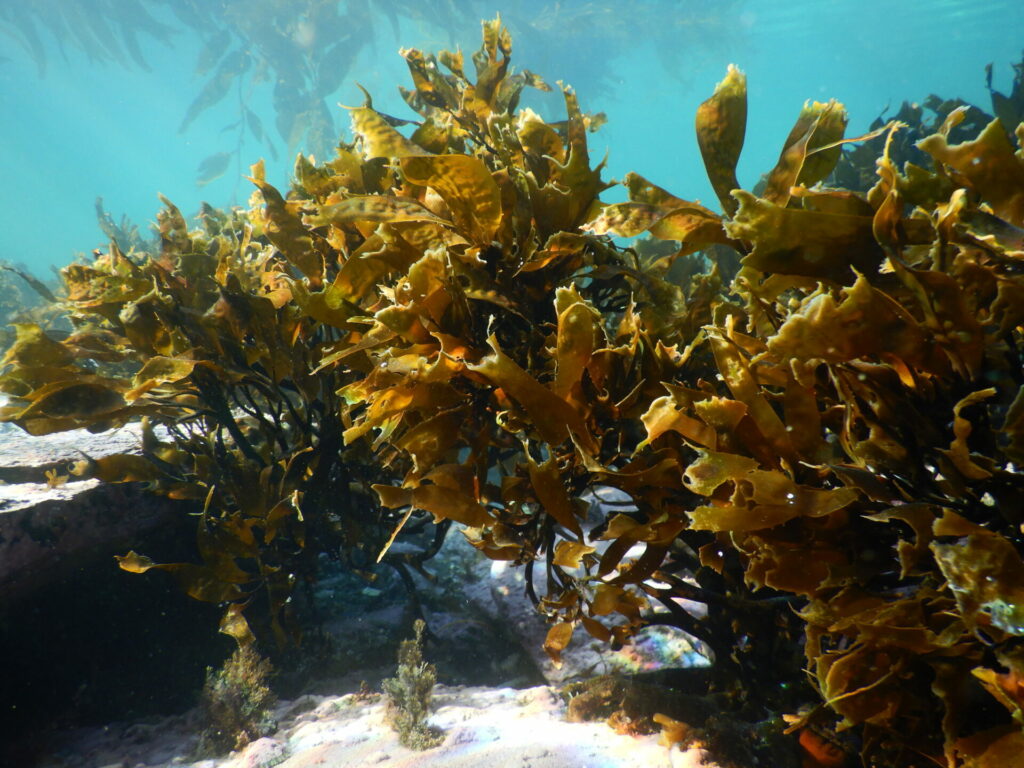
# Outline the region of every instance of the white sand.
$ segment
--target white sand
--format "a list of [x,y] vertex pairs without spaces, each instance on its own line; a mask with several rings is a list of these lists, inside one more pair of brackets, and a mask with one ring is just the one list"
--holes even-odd
[[564,722],[565,706],[549,686],[522,690],[438,686],[435,690],[433,713],[429,723],[446,731],[442,745],[419,753],[402,747],[384,720],[384,703],[379,695],[367,701],[352,695],[333,697],[308,697],[278,705],[278,731],[222,758],[191,762],[187,757],[195,742],[194,733],[189,733],[184,718],[170,719],[165,723],[116,727],[80,732],[53,758],[43,764],[48,768],[305,768],[340,768],[369,766],[375,768],[643,768],[714,768],[699,749],[684,751],[659,744],[658,736],[621,736],[602,723],[579,724]]

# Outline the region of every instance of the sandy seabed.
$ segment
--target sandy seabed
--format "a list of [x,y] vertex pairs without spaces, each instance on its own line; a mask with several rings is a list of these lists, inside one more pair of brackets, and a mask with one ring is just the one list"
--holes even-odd
[[445,741],[439,746],[419,753],[402,747],[384,719],[384,700],[379,696],[306,696],[277,704],[278,730],[236,752],[216,759],[192,760],[189,756],[196,744],[195,715],[76,731],[54,743],[54,752],[40,764],[40,768],[308,768],[320,766],[327,768],[477,768],[715,768],[700,749],[682,750],[661,745],[658,736],[620,736],[603,723],[566,723],[564,703],[549,686],[526,689],[436,686],[433,711],[429,724],[444,729]]

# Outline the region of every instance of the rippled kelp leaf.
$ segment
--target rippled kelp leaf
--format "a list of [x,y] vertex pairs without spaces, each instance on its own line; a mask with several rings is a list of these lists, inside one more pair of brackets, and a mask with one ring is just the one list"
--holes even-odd
[[567,127],[568,153],[564,164],[553,159],[548,159],[549,175],[548,183],[540,184],[533,174],[527,176],[535,221],[540,235],[545,238],[560,232],[572,232],[579,226],[597,200],[597,196],[607,185],[600,180],[601,165],[591,169],[587,145],[585,119],[575,94],[565,88],[563,92],[568,116]]
[[696,130],[698,142],[708,176],[725,212],[730,216],[735,214],[738,202],[729,194],[739,187],[735,171],[744,141],[747,115],[746,75],[730,63],[725,79],[717,84],[713,95],[699,106],[696,115]]
[[336,345],[325,349],[325,353],[319,364],[312,372],[314,374],[345,359],[358,354],[366,350],[381,346],[393,339],[397,334],[392,330],[382,325],[375,325],[356,342]]
[[998,322],[1000,332],[1004,334],[1019,326],[1024,325],[1024,280],[1004,278],[998,281],[997,296],[990,306],[989,310],[993,318]]
[[62,269],[61,274],[66,286],[69,300],[75,302],[75,308],[86,312],[93,311],[109,318],[115,317],[120,304],[139,299],[154,289],[151,280],[144,276],[141,270],[115,248],[111,248],[109,256],[100,258],[91,266],[80,264],[72,264]]
[[786,381],[783,399],[783,416],[794,447],[804,461],[819,463],[829,460],[830,452],[825,442],[821,414],[816,390],[811,386],[806,386],[796,378],[798,374],[790,368],[794,377]]
[[314,225],[333,224],[341,225],[357,222],[367,222],[388,223],[412,221],[433,222],[451,225],[448,221],[436,215],[417,201],[407,198],[388,195],[358,195],[346,199],[338,203],[322,207],[317,214],[306,217],[308,222]]
[[578,502],[574,503],[565,487],[554,456],[539,464],[533,461],[527,453],[527,462],[530,480],[537,498],[545,512],[559,524],[579,537],[583,534],[578,519],[582,511]]
[[561,667],[562,663],[561,658],[561,654],[568,645],[572,637],[574,628],[572,622],[560,622],[553,625],[549,630],[546,636],[543,646],[545,651],[557,667]]
[[975,734],[957,739],[953,746],[954,754],[963,761],[964,768],[1003,768],[1014,764],[1024,752],[1024,734],[1020,730],[1018,725],[1006,725],[989,729]]
[[548,124],[532,111],[527,109],[517,114],[517,121],[516,134],[524,150],[540,158],[549,157],[560,163],[564,163],[566,158],[566,149],[557,130]]
[[467,365],[468,369],[485,377],[496,386],[500,387],[519,403],[527,413],[531,422],[545,441],[552,445],[558,445],[569,439],[570,433],[585,447],[592,452],[597,452],[594,439],[577,410],[549,389],[538,382],[527,372],[520,367],[499,348],[496,338],[492,336],[487,340],[493,352],[476,364]]
[[[717,432],[713,427],[684,413],[687,404],[678,397],[669,388],[670,394],[653,400],[641,419],[647,431],[647,437],[637,445],[637,451],[648,445],[666,432],[674,431],[690,441],[713,451],[717,446]],[[695,465],[688,466],[687,473]]]
[[23,398],[32,392],[46,384],[79,378],[82,374],[81,369],[73,366],[34,366],[30,367],[12,366],[0,376],[0,391],[16,398]]
[[[743,557],[746,562],[744,582],[751,587],[765,587],[811,598],[819,594],[822,590],[834,585],[833,574],[849,572],[849,560],[843,551],[818,538],[814,531],[822,525],[803,525],[795,534],[792,526],[740,534],[722,533],[716,535],[721,539],[734,539],[748,553]],[[701,561],[716,569],[722,566],[708,559],[708,552],[701,551]],[[826,521],[825,526],[840,524]]]
[[93,377],[84,376],[80,378],[47,383],[26,397],[30,404],[18,414],[18,420],[23,421],[38,419],[67,419],[87,422],[122,409],[125,405],[121,383],[113,380],[101,381]]
[[518,272],[524,273],[540,271],[560,261],[559,267],[565,271],[570,271],[580,264],[582,255],[590,241],[586,236],[567,232],[560,232],[553,235],[545,242],[543,247],[533,252],[523,263],[519,268]]
[[395,443],[397,447],[408,452],[413,459],[413,471],[419,474],[426,472],[437,462],[459,441],[459,429],[466,417],[466,409],[461,406],[443,411],[427,418],[406,431]]
[[725,224],[725,230],[730,237],[752,243],[754,248],[743,260],[743,264],[764,272],[809,276],[848,282],[854,271],[875,274],[885,254],[874,238],[873,221],[870,217],[835,214],[818,211],[783,208],[743,190],[734,190],[733,195],[738,204],[732,220]]
[[125,394],[125,399],[130,402],[135,400],[152,389],[166,383],[174,383],[188,377],[196,366],[197,361],[184,359],[156,356],[149,359],[136,374],[133,379],[133,388]]
[[735,480],[735,489],[729,503],[723,506],[699,506],[689,513],[692,529],[716,532],[741,532],[762,530],[780,525],[796,517],[820,517],[831,514],[851,504],[859,496],[856,491],[848,488],[832,489],[817,489],[796,484],[781,471],[750,470]]
[[[360,247],[351,253],[339,270],[331,286],[325,290],[322,299],[326,308],[339,310],[345,302],[354,309],[359,303],[368,301],[370,289],[386,276],[393,273],[403,273],[419,260],[426,258],[421,250],[410,243],[396,230],[390,233],[387,229],[390,225],[382,224],[374,235],[366,239]],[[336,314],[332,315],[337,319],[342,319]]]
[[482,22],[483,41],[480,49],[473,53],[472,57],[477,77],[476,82],[467,88],[465,99],[468,107],[483,120],[493,111],[497,111],[495,100],[499,86],[506,76],[509,66],[512,47],[511,36],[507,28],[502,25],[499,18]]
[[886,722],[901,706],[905,698],[911,694],[901,687],[897,676],[901,669],[893,655],[870,645],[858,645],[848,651],[828,653],[818,657],[815,662],[815,672],[824,698],[836,712],[844,717],[844,721],[850,725],[873,721]]
[[1024,660],[1020,650],[998,653],[997,657],[1001,667],[1008,671],[1004,672],[989,668],[974,668],[971,673],[995,699],[1007,709],[1016,724],[1024,726]]
[[916,300],[923,316],[923,327],[931,331],[936,342],[940,345],[955,369],[963,376],[978,376],[983,361],[985,341],[983,328],[972,308],[965,301],[965,291],[957,279],[940,271],[913,269],[895,261],[891,264],[894,271]]
[[374,387],[372,383],[360,381],[347,386],[338,392],[350,403],[366,403],[366,409],[343,434],[346,446],[374,429],[379,430],[375,440],[378,444],[387,439],[405,417],[417,409],[430,413],[456,406],[460,400],[458,394],[445,384],[421,383],[410,385],[403,383],[390,387]]
[[[911,240],[906,230],[910,220],[903,219],[905,204],[903,197],[903,179],[892,159],[893,145],[897,131],[905,126],[901,123],[893,122],[885,141],[882,155],[876,162],[876,169],[878,180],[867,195],[868,201],[876,208],[873,218],[873,230],[876,241],[890,253],[901,254],[903,249]],[[926,232],[921,241],[931,240],[931,233]]]
[[430,154],[446,154],[456,150],[463,149],[463,144],[456,135],[453,124],[442,119],[428,118],[412,133],[411,140],[416,144],[424,148]]
[[760,433],[760,439],[748,433],[742,436],[749,450],[770,465],[776,462],[778,457],[789,459],[794,457],[793,444],[784,424],[762,392],[761,385],[751,367],[751,360],[738,344],[721,329],[708,327],[706,329],[717,367],[734,397],[748,407],[748,414]]
[[553,390],[557,395],[569,401],[578,402],[575,392],[589,363],[595,347],[596,335],[600,327],[600,317],[594,308],[583,301],[575,287],[556,289],[555,305],[558,318],[556,349],[556,366]]
[[[961,231],[968,234],[991,247],[1015,254],[1024,254],[1024,229],[1012,225],[1008,222],[980,208],[968,208],[962,205],[957,212],[956,222]],[[964,200],[963,190],[958,190],[957,196],[959,200]]]
[[[437,61],[433,55],[428,56],[415,49],[402,49],[398,52],[406,61],[415,89],[416,98],[434,108],[456,108],[460,105],[461,95],[456,83],[452,82],[437,66]],[[449,55],[441,55],[442,61],[457,73],[462,71],[462,53],[454,54],[443,52]]]
[[291,495],[277,501],[270,509],[265,508],[257,510],[257,516],[260,520],[259,524],[263,529],[263,540],[265,544],[270,544],[286,526],[289,521],[302,521],[301,506],[301,494],[295,490]]
[[70,364],[74,358],[72,352],[63,344],[50,338],[40,326],[30,323],[13,323],[16,333],[14,344],[6,351],[0,365],[17,364],[24,367],[60,367]]
[[633,237],[646,231],[658,239],[679,241],[683,246],[702,247],[715,243],[728,245],[732,243],[724,230],[721,217],[700,205],[683,201],[680,205],[661,207],[641,202],[631,202],[611,204],[602,208],[598,216],[581,227],[585,230],[598,235],[610,233],[622,237]]
[[948,449],[943,452],[965,477],[972,480],[978,480],[991,477],[991,472],[978,464],[978,457],[972,457],[967,441],[973,429],[971,422],[960,414],[963,409],[981,402],[997,394],[997,389],[990,388],[971,393],[956,403],[953,409],[953,430],[955,438]]
[[398,158],[429,155],[430,153],[401,134],[379,113],[369,106],[350,108],[352,120],[352,132],[361,138],[363,154],[367,158],[383,157],[388,158]]
[[154,462],[143,456],[132,454],[115,454],[95,459],[89,459],[73,464],[71,471],[77,476],[88,478],[95,478],[103,481],[116,483],[127,482],[152,481],[161,478],[163,473]]
[[711,451],[700,451],[699,458],[688,465],[684,473],[683,483],[693,492],[705,496],[711,496],[723,483],[736,480],[757,469],[759,465],[755,459],[735,454]]
[[[343,170],[344,162],[338,156],[332,163],[321,165],[314,165],[311,158],[298,152],[293,169],[295,184],[304,195],[321,201],[343,188],[355,187],[352,192],[360,192],[361,167],[358,161],[352,164],[355,173],[345,174]],[[339,152],[346,153],[345,149],[339,148]]]
[[987,202],[992,206],[994,213],[1016,226],[1024,226],[1024,161],[1014,151],[1001,122],[997,119],[992,121],[976,139],[950,146],[944,136],[935,134],[919,142],[918,146],[937,160],[951,167]]
[[[791,188],[797,185],[811,186],[829,175],[841,155],[841,146],[835,143],[841,140],[849,119],[842,104],[833,100],[826,103],[806,102],[785,143],[775,168],[769,173],[763,198],[776,205],[785,207],[790,200]],[[829,145],[829,149],[820,149]]]
[[1007,442],[1005,453],[1012,461],[1024,464],[1024,384],[1018,390],[1006,413],[1005,419],[999,431],[1004,435]]
[[697,416],[708,425],[722,432],[732,433],[744,417],[748,415],[749,410],[745,404],[738,401],[716,396],[712,396],[705,399],[696,399],[693,403],[693,409]]
[[929,546],[934,539],[933,525],[937,519],[938,509],[935,505],[919,502],[914,502],[887,509],[871,515],[865,515],[866,519],[884,523],[893,520],[899,520],[907,524],[914,533],[913,543],[901,535],[897,545],[897,551],[901,566],[901,579],[909,576],[929,551]]
[[245,605],[241,603],[232,603],[227,606],[219,624],[219,631],[235,639],[239,646],[255,644],[256,640],[251,630],[250,626],[243,613]]
[[316,287],[320,285],[324,272],[324,258],[315,247],[311,234],[303,224],[301,219],[295,212],[293,206],[286,202],[277,189],[264,180],[265,174],[262,161],[252,167],[250,180],[259,188],[265,202],[267,222],[266,231],[267,236],[291,264],[310,280],[311,286]]
[[494,521],[485,508],[472,494],[473,481],[471,468],[460,465],[446,464],[437,466],[425,475],[417,486],[411,489],[379,485],[372,486],[379,496],[383,507],[396,508],[409,505],[432,513],[437,521],[449,519],[472,528],[480,528]]
[[940,569],[956,599],[960,614],[971,632],[994,627],[1009,635],[1024,636],[1024,564],[1019,553],[1007,539],[994,533],[986,531],[972,534],[952,544],[934,542],[930,545]]
[[596,552],[594,547],[577,542],[569,541],[561,541],[556,545],[553,563],[558,566],[568,568],[577,568],[581,566],[583,558]]
[[842,615],[835,616],[829,629],[833,632],[855,634],[860,642],[869,645],[897,648],[916,654],[924,654],[951,646],[963,640],[962,627],[954,627],[952,631],[944,631],[949,625],[944,621],[936,621],[930,613],[936,609],[950,607],[948,599],[925,588],[909,599],[886,599],[865,593],[843,606]]
[[792,198],[799,201],[800,207],[810,210],[842,215],[869,217],[873,216],[875,210],[862,196],[850,191],[839,189],[831,189],[818,187],[813,189],[801,188],[792,189]]
[[490,244],[500,224],[502,215],[501,200],[499,189],[483,161],[475,157],[463,155],[444,155],[432,157],[410,157],[402,160],[402,171],[409,182],[434,189],[445,202],[457,226],[472,242],[482,245]]
[[948,362],[930,342],[929,337],[908,312],[888,295],[872,287],[865,277],[859,276],[851,287],[842,289],[838,302],[829,292],[818,293],[788,317],[776,334],[767,340],[768,351],[776,358],[811,365],[816,359],[833,364],[861,358],[877,358],[892,355],[910,365],[941,373],[948,371]]

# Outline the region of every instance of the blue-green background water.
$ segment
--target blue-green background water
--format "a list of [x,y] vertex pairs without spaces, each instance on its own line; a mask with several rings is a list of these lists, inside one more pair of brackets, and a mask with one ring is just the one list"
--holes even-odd
[[[757,0],[627,3],[563,1],[494,3],[513,31],[513,65],[574,85],[586,112],[605,111],[609,121],[590,141],[595,157],[609,151],[607,177],[619,178],[633,169],[678,195],[717,207],[700,162],[693,131],[694,112],[733,62],[747,73],[749,93],[748,137],[739,169],[740,184],[750,188],[772,164],[804,100],[838,98],[850,111],[850,135],[862,132],[887,107],[894,113],[903,100],[921,100],[931,93],[965,99],[991,112],[984,67],[994,63],[993,86],[1007,91],[1024,44],[1024,2],[1017,0],[796,0],[788,3]],[[274,135],[274,112],[268,83],[234,92],[179,133],[182,117],[207,79],[193,75],[202,40],[167,9],[177,0],[153,0],[153,16],[178,30],[168,45],[147,37],[139,38],[149,70],[117,63],[96,63],[79,47],[39,26],[47,64],[45,75],[12,34],[0,36],[0,261],[24,264],[41,276],[106,242],[95,220],[94,201],[99,195],[116,220],[124,214],[143,228],[154,219],[159,191],[191,215],[203,199],[215,205],[245,204],[252,186],[242,177],[251,162],[267,156],[269,180],[286,188],[294,157],[275,134],[280,159],[272,162],[265,147],[248,135],[224,176],[203,187],[196,186],[196,166],[213,152],[238,150],[238,129],[221,130],[238,119],[239,100],[262,117],[263,125]],[[433,51],[458,45],[468,54],[479,46],[482,3],[454,0],[448,5],[456,22],[444,26],[399,14],[352,33],[369,37],[349,75],[326,101],[346,135],[349,121],[339,103],[357,105],[363,101],[356,79],[373,94],[376,109],[413,119],[395,87],[409,84],[408,70],[397,52],[400,45]],[[551,121],[564,117],[559,98],[537,95],[527,102]],[[33,8],[43,16],[58,0],[0,0]],[[285,6],[289,3],[262,0],[251,7]],[[290,0],[298,11],[308,0]]]

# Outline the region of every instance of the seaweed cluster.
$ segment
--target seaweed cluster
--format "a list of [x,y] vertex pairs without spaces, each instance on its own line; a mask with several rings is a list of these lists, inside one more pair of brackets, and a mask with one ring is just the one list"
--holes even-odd
[[424,661],[422,655],[423,633],[427,624],[421,619],[417,619],[414,624],[414,637],[399,644],[397,677],[384,679],[382,686],[387,698],[386,719],[398,735],[400,743],[411,749],[424,750],[439,745],[444,739],[444,733],[438,728],[427,725],[436,677],[436,670],[433,664]]
[[218,672],[208,667],[200,701],[200,710],[204,727],[198,742],[196,753],[201,756],[221,754],[244,747],[248,743],[272,732],[276,726],[271,715],[275,698],[268,685],[273,670],[268,660],[260,657],[251,644],[236,648]]
[[[1024,747],[1024,517],[1024,372],[1024,158],[1024,129],[993,120],[961,144],[950,139],[969,111],[958,107],[916,145],[923,164],[898,164],[892,154],[905,126],[894,120],[861,137],[845,138],[846,114],[839,102],[807,103],[758,194],[740,189],[734,173],[746,132],[746,78],[733,67],[697,113],[696,133],[721,214],[629,174],[627,202],[605,205],[598,196],[609,187],[587,153],[588,116],[564,88],[566,119],[552,123],[517,105],[524,88],[549,88],[538,76],[510,68],[511,36],[494,20],[469,68],[461,53],[403,50],[414,84],[402,94],[421,119],[405,134],[369,103],[351,110],[354,139],[319,166],[299,155],[292,191],[285,197],[253,166],[254,193],[249,210],[206,211],[193,231],[170,202],[159,216],[160,250],[125,254],[114,244],[93,263],[64,269],[73,335],[58,342],[37,325],[21,324],[0,384],[13,399],[0,416],[34,434],[145,419],[144,454],[82,462],[75,471],[110,481],[145,480],[160,492],[200,502],[196,563],[157,564],[135,552],[119,559],[126,571],[168,570],[194,597],[226,605],[221,628],[244,644],[272,635],[287,641],[290,596],[326,552],[363,573],[382,560],[406,575],[433,555],[453,522],[485,556],[524,566],[530,595],[552,623],[544,646],[554,660],[580,632],[619,645],[649,623],[673,624],[701,640],[714,654],[710,688],[740,719],[785,722],[822,756],[860,753],[865,765],[1007,766]],[[846,145],[883,137],[874,183],[864,192],[826,185]],[[634,506],[594,517],[583,498],[594,486],[617,488]],[[644,233],[671,246],[627,248],[616,240]],[[699,618],[682,601],[706,605]]]

